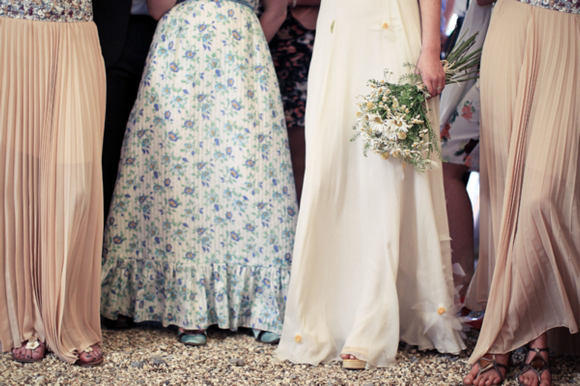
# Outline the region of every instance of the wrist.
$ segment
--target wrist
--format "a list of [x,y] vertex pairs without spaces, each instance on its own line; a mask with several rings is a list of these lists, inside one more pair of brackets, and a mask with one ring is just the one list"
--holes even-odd
[[425,47],[423,47],[421,51],[421,55],[428,56],[432,56],[438,58],[440,57],[440,47],[435,48],[427,46]]

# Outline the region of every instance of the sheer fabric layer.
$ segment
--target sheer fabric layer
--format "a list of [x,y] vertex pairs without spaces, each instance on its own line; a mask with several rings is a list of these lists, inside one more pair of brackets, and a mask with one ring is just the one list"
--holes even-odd
[[521,3],[515,0],[501,0],[496,6],[484,48],[481,78],[482,111],[481,150],[481,245],[478,269],[469,290],[467,303],[470,308],[483,308],[487,302],[486,315],[478,343],[470,360],[475,361],[487,352],[502,353],[515,349],[553,328],[566,327],[569,333],[577,333],[580,316],[580,182],[579,173],[580,151],[580,16],[546,10]]
[[[442,352],[459,352],[464,346],[458,331],[461,327],[454,316],[453,291],[448,228],[445,207],[441,169],[421,174],[395,160],[384,160],[373,154],[364,157],[360,141],[351,142],[357,104],[356,95],[368,93],[367,81],[371,78],[383,79],[385,67],[393,72],[390,79],[394,81],[405,72],[404,62],[416,63],[420,50],[420,22],[417,2],[404,0],[378,1],[333,0],[322,1],[312,64],[310,68],[306,117],[306,174],[295,244],[293,266],[282,338],[276,354],[281,359],[313,364],[339,359],[339,353],[349,353],[376,366],[386,366],[394,361],[399,339],[426,349],[435,348]],[[438,127],[438,117],[433,113],[432,125]],[[439,111],[435,100],[430,105],[431,111]]]
[[104,67],[96,28],[92,22],[74,23],[54,23],[0,18],[0,157],[0,203],[2,210],[0,221],[0,315],[0,343],[2,350],[7,351],[35,337],[44,341],[61,359],[71,363],[77,360],[77,352],[101,341],[99,313],[100,283],[100,262],[102,239],[102,189],[100,159],[104,123],[105,93]]

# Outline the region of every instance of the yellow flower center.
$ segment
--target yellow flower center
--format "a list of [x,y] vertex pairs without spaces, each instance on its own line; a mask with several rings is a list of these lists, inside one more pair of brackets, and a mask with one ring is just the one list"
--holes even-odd
[[439,315],[443,315],[446,311],[445,308],[441,307],[439,307],[437,312],[438,312]]

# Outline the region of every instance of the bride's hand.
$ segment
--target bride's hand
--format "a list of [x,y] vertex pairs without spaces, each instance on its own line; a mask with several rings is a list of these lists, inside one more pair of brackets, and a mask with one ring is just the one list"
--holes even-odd
[[432,97],[440,95],[445,85],[445,74],[439,58],[439,51],[422,51],[417,64],[417,69],[422,78],[423,82],[426,86],[429,93]]

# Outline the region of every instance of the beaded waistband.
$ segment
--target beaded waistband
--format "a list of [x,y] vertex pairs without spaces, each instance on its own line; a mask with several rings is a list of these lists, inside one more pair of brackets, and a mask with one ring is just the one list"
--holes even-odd
[[552,10],[568,13],[576,14],[580,14],[580,0],[517,0],[523,3],[547,9]]
[[38,21],[61,22],[87,22],[93,20],[92,0],[0,0],[0,17]]

